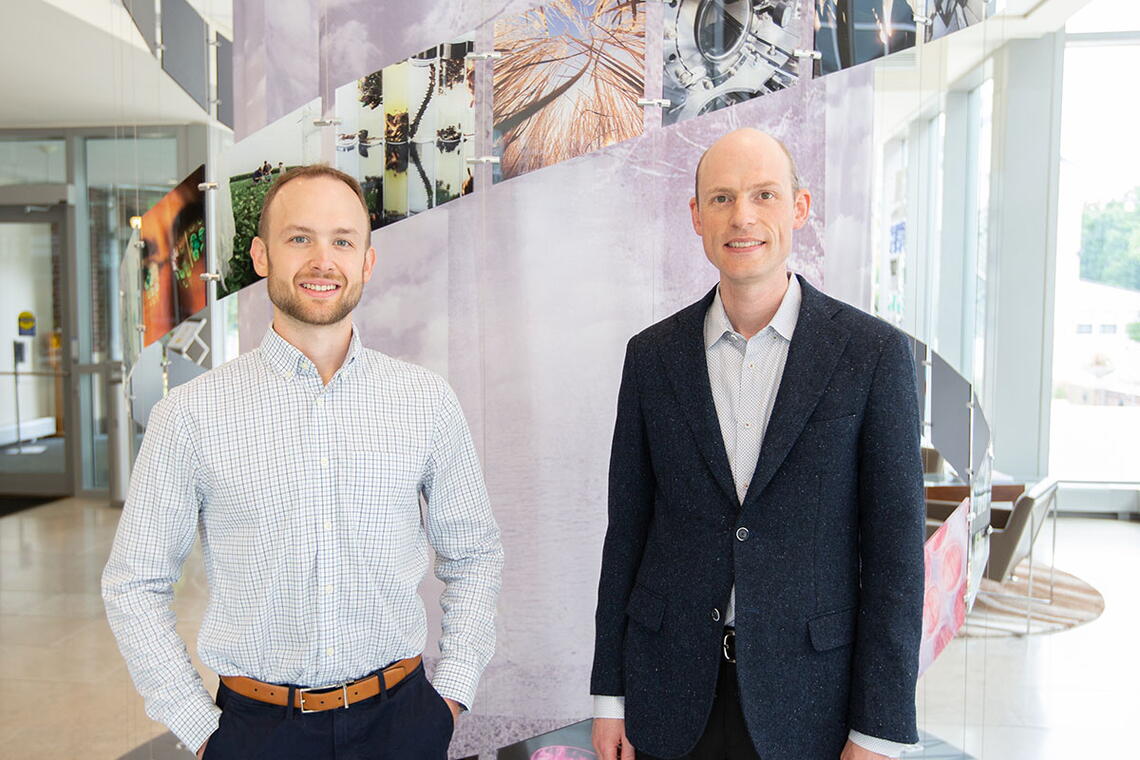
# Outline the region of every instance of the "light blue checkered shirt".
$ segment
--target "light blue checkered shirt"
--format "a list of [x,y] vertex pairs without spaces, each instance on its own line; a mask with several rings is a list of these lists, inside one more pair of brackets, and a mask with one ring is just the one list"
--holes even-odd
[[355,329],[344,364],[325,386],[310,360],[270,329],[258,349],[173,390],[152,412],[103,582],[108,619],[150,716],[166,724],[186,746],[196,750],[217,727],[219,715],[175,629],[171,590],[197,534],[201,538],[210,594],[197,645],[202,662],[221,675],[245,675],[267,682],[319,687],[354,679],[396,660],[422,653],[427,636],[426,611],[417,590],[435,548],[435,574],[444,582],[441,657],[432,682],[441,695],[471,706],[481,673],[494,652],[494,609],[501,580],[502,548],[468,427],[454,394],[442,377],[362,347]]

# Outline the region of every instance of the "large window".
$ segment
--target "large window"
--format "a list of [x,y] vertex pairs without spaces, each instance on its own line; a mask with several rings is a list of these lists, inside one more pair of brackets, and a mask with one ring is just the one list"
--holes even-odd
[[1140,70],[1140,32],[1120,32],[1121,27],[1140,29],[1140,3],[1094,2],[1067,26],[1061,144],[1061,176],[1058,221],[1050,472],[1072,481],[1140,481],[1140,314],[1140,151],[1136,150],[1135,129],[1140,120],[1140,103],[1121,83],[1120,76]]

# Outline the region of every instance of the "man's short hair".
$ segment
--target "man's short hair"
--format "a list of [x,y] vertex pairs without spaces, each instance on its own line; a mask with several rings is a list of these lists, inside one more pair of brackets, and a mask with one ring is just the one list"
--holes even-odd
[[[784,142],[775,136],[769,135],[777,144],[788,159],[790,170],[790,176],[793,195],[803,188],[803,184],[798,172],[796,163],[790,151]],[[697,165],[694,177],[694,197],[697,201],[698,207],[700,202],[699,189],[699,172],[710,147],[702,153]]]
[[[289,168],[275,180],[266,194],[262,206],[258,226],[258,236],[265,240],[269,232],[268,212],[273,199],[283,186],[297,179],[328,177],[341,181],[353,191],[359,200],[364,211],[366,220],[370,220],[370,214],[363,191],[358,181],[350,175],[326,164],[314,164]],[[370,223],[365,226],[370,227]]]

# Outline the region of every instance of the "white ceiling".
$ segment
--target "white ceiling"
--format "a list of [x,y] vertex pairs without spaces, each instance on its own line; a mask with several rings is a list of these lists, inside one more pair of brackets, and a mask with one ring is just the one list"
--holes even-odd
[[[205,123],[209,115],[163,71],[119,0],[3,0],[5,37],[0,53],[0,128]],[[232,29],[232,0],[190,0],[200,11],[211,11],[224,34]]]

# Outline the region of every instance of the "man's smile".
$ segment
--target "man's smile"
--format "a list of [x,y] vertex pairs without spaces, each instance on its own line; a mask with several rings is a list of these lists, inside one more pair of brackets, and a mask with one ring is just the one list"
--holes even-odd
[[739,251],[755,249],[766,244],[765,241],[754,239],[736,239],[726,243],[725,246],[731,249]]
[[299,283],[299,287],[306,291],[307,294],[316,298],[329,298],[342,288],[341,284],[333,281],[325,280],[308,280]]

